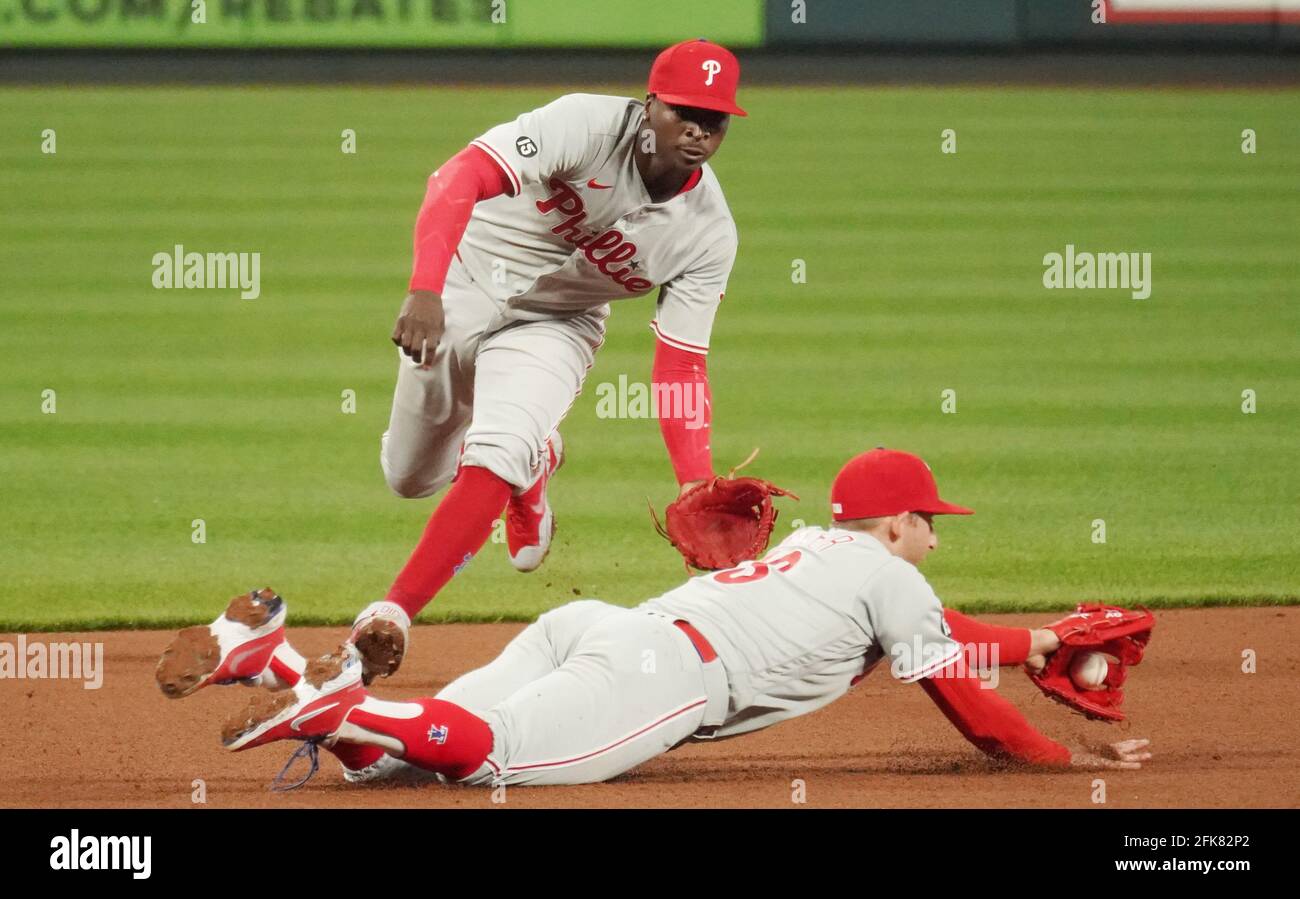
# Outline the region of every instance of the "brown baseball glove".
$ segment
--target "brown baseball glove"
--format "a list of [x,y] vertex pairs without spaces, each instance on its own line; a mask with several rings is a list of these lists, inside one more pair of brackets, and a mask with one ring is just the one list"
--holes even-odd
[[[1132,610],[1097,603],[1079,605],[1074,613],[1047,626],[1060,638],[1062,646],[1048,657],[1045,667],[1037,673],[1029,672],[1030,678],[1045,694],[1094,720],[1121,721],[1125,716],[1121,708],[1123,697],[1122,686],[1128,677],[1128,669],[1141,661],[1154,624],[1154,616],[1146,609]],[[1070,677],[1071,664],[1080,653],[1097,652],[1109,657],[1108,671],[1101,688],[1093,690],[1081,690]]]
[[666,527],[661,524],[652,507],[651,514],[657,531],[681,553],[689,569],[716,570],[731,568],[743,561],[755,558],[765,550],[777,518],[777,511],[772,502],[772,496],[788,496],[798,500],[797,496],[762,479],[747,477],[734,477],[736,472],[754,458],[758,450],[725,477],[717,476],[691,489],[665,508]]

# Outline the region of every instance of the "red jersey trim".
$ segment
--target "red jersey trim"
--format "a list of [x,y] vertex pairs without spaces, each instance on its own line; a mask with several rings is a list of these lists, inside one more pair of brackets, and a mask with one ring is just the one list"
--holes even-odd
[[678,196],[694,188],[702,178],[703,168],[701,167],[693,172],[679,190],[674,196]]
[[911,683],[924,678],[930,677],[964,657],[964,647],[960,644],[955,644],[955,651],[948,656],[935,662],[915,673],[900,675],[897,680],[904,683]]
[[700,698],[619,740],[588,753],[567,759],[529,764],[509,766],[505,771],[509,772],[561,767],[579,763],[614,749],[694,709],[706,705],[708,698]]
[[481,140],[476,139],[471,141],[471,145],[479,148],[487,152],[509,177],[514,188],[513,196],[518,196],[521,191],[521,183],[518,176],[497,150]]
[[662,342],[672,347],[701,355],[707,355],[709,348],[706,346],[696,345],[670,336],[664,333],[658,325],[657,320],[650,321],[650,328]]

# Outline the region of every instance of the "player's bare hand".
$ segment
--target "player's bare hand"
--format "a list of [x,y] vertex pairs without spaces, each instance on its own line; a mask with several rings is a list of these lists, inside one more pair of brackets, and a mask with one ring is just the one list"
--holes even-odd
[[417,290],[408,294],[399,313],[391,339],[405,354],[423,367],[428,368],[445,328],[444,312],[441,298],[436,292]]
[[1098,754],[1082,749],[1072,749],[1071,767],[1080,768],[1087,770],[1138,770],[1141,766],[1141,762],[1152,759],[1152,754],[1147,750],[1150,744],[1149,739],[1132,739],[1111,744]]
[[1024,664],[1025,670],[1031,674],[1037,674],[1043,670],[1046,665],[1047,656],[1059,649],[1061,642],[1057,634],[1048,628],[1039,628],[1030,630],[1031,644],[1028,656]]

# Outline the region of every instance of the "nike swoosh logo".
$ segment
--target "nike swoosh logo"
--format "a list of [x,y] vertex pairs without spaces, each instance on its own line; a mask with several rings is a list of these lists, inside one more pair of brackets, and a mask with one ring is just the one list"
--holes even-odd
[[588,181],[587,184],[588,187],[594,189],[611,189],[614,185],[601,185],[593,178]]
[[238,672],[246,661],[257,654],[261,650],[260,646],[252,649],[238,653],[231,657],[228,663],[228,668],[234,672]]
[[292,731],[299,732],[302,725],[335,707],[339,705],[338,701],[309,712],[303,714],[292,720],[290,727]]

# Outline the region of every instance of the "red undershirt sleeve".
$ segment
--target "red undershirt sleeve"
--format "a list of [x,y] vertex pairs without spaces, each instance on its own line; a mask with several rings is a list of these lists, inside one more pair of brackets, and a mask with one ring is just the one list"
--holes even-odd
[[1071,754],[1068,748],[1047,738],[1036,730],[1011,703],[993,690],[982,688],[980,679],[969,676],[923,678],[919,683],[948,719],[971,743],[989,756],[1036,765],[1063,767],[1070,765]]
[[659,398],[658,418],[662,437],[679,484],[711,478],[713,474],[710,443],[711,423],[711,397],[707,376],[706,355],[681,349],[657,339],[652,372],[652,394]]
[[[944,618],[948,625],[951,637],[958,643],[971,644],[998,645],[998,665],[1019,665],[1027,660],[1031,646],[1031,631],[1026,628],[1015,628],[993,625],[978,621],[952,609],[944,608]],[[971,652],[968,647],[967,655],[970,662]]]
[[452,258],[468,224],[474,206],[477,202],[510,192],[510,182],[506,173],[485,151],[475,146],[469,146],[451,158],[429,177],[425,197],[416,220],[414,239],[413,271],[409,284],[410,291],[425,290],[441,293]]

